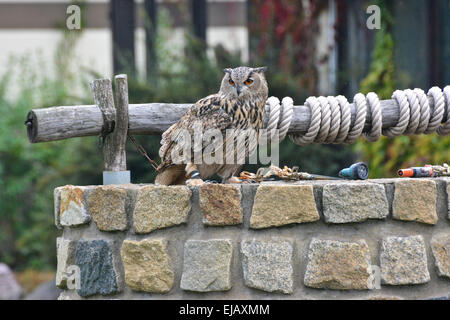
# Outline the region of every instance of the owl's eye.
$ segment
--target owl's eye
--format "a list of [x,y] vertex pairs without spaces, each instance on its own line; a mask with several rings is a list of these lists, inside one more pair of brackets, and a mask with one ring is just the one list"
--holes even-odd
[[234,85],[235,84],[233,80],[230,79],[229,82],[230,85]]
[[253,83],[253,79],[249,79],[251,78],[248,79],[244,82],[246,86],[247,85],[251,85]]

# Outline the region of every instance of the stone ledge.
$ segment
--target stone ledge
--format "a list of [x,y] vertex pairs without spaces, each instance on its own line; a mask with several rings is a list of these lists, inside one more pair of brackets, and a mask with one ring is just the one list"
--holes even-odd
[[[199,205],[202,211],[204,224],[210,226],[221,226],[238,225],[243,223],[243,214],[241,202],[248,199],[243,199],[241,188],[256,188],[256,193],[252,202],[250,228],[261,229],[319,221],[321,212],[326,223],[339,224],[362,222],[372,219],[385,220],[389,218],[389,199],[393,199],[392,208],[394,219],[435,225],[438,220],[437,198],[442,198],[446,202],[450,201],[445,189],[438,189],[435,182],[443,179],[377,179],[362,181],[305,181],[290,183],[263,183],[259,185],[241,185],[205,184],[198,188],[199,194]],[[125,231],[132,226],[133,231],[138,234],[146,234],[155,230],[188,223],[189,213],[193,204],[192,191],[185,186],[130,185],[92,186],[67,186],[59,187],[54,190],[55,224],[58,228],[88,225],[93,220],[100,231]],[[389,184],[396,187],[384,187]],[[449,182],[445,180],[447,184],[449,190]]]

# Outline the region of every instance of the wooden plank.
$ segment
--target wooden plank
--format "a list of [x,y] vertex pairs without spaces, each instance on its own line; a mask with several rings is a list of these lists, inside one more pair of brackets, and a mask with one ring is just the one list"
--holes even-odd
[[[101,110],[95,105],[86,105],[84,106],[63,106],[41,109],[34,109],[29,112],[27,118],[28,125],[27,129],[30,142],[34,143],[60,140],[69,138],[100,135],[103,122]],[[170,127],[174,123],[185,113],[192,104],[149,103],[151,104],[129,104],[129,133],[133,135],[145,135],[160,134]],[[294,106],[294,113],[288,133],[305,133],[309,126],[310,120],[310,112],[308,107],[304,106]],[[380,101],[382,110],[383,124],[384,129],[394,126],[397,122],[399,117],[399,110],[397,104],[393,99]],[[371,118],[369,113],[366,118],[365,133],[370,127]],[[354,122],[354,105],[350,104],[352,115],[352,126]]]

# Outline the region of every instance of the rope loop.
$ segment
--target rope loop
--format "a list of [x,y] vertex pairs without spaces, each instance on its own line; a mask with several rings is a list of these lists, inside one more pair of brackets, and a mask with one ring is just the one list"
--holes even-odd
[[433,112],[431,117],[427,128],[425,131],[426,134],[430,134],[437,130],[441,123],[443,118],[445,103],[444,96],[440,88],[436,87],[432,87],[428,92],[428,97],[432,99],[430,104],[433,108]]
[[392,97],[397,103],[399,107],[399,119],[396,125],[390,128],[383,130],[383,135],[392,138],[399,135],[403,134],[408,127],[410,115],[410,111],[408,101],[406,96],[404,92],[400,90],[395,90]]
[[279,139],[281,142],[285,138],[289,128],[292,120],[293,110],[293,99],[289,97],[284,97],[281,103],[282,109],[279,126]]
[[341,122],[340,120],[341,125],[337,136],[335,139],[334,143],[336,144],[340,144],[344,142],[347,137],[348,133],[350,129],[351,119],[351,110],[350,105],[345,97],[341,95],[335,97],[339,104],[341,116]]
[[297,135],[289,134],[289,138],[295,143],[302,146],[312,143],[315,139],[320,130],[321,122],[321,115],[322,111],[321,110],[319,101],[314,97],[310,97],[306,100],[305,104],[310,110],[311,115],[311,119],[308,130],[305,134],[301,135]]
[[353,127],[350,130],[344,143],[354,143],[361,135],[364,128],[365,121],[367,112],[367,106],[365,96],[361,93],[357,93],[354,97],[355,115],[355,119]]
[[328,137],[326,138],[325,143],[333,143],[336,139],[339,133],[339,131],[341,124],[341,109],[339,103],[339,102],[335,97],[329,96],[326,98],[330,107],[331,113],[330,128],[328,133]]
[[382,131],[382,117],[380,101],[377,94],[373,92],[369,92],[366,96],[366,99],[368,107],[368,111],[371,115],[371,127],[370,131],[366,135],[366,139],[371,142],[375,142],[381,137]]
[[445,99],[445,104],[447,107],[447,115],[446,122],[441,125],[437,130],[438,135],[440,135],[442,136],[450,134],[450,85],[448,86],[446,86],[443,91]]
[[436,132],[441,136],[450,134],[450,86],[446,86],[443,90],[437,87],[433,87],[426,93],[421,89],[416,89],[397,90],[392,94],[392,98],[398,106],[399,118],[396,124],[388,128],[383,128],[383,115],[380,100],[375,92],[370,92],[366,95],[358,92],[353,98],[354,120],[352,121],[351,106],[345,97],[341,95],[335,97],[331,96],[307,97],[305,104],[310,113],[310,122],[308,128],[304,134],[288,133],[294,110],[293,100],[289,97],[284,97],[281,103],[277,97],[270,97],[266,103],[266,115],[264,126],[267,130],[267,140],[273,139],[275,130],[279,130],[278,142],[282,141],[287,135],[295,143],[302,146],[313,143],[337,144],[344,143],[354,143],[361,135],[371,142],[377,141],[383,135],[393,138],[399,135],[428,134]]

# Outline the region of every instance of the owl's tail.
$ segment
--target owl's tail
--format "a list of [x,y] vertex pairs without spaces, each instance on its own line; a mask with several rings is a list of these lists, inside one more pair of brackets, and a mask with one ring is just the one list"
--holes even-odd
[[181,164],[180,165],[176,165],[168,167],[161,172],[156,176],[155,182],[156,184],[165,185],[182,185],[186,183],[187,177],[186,179],[185,165]]

